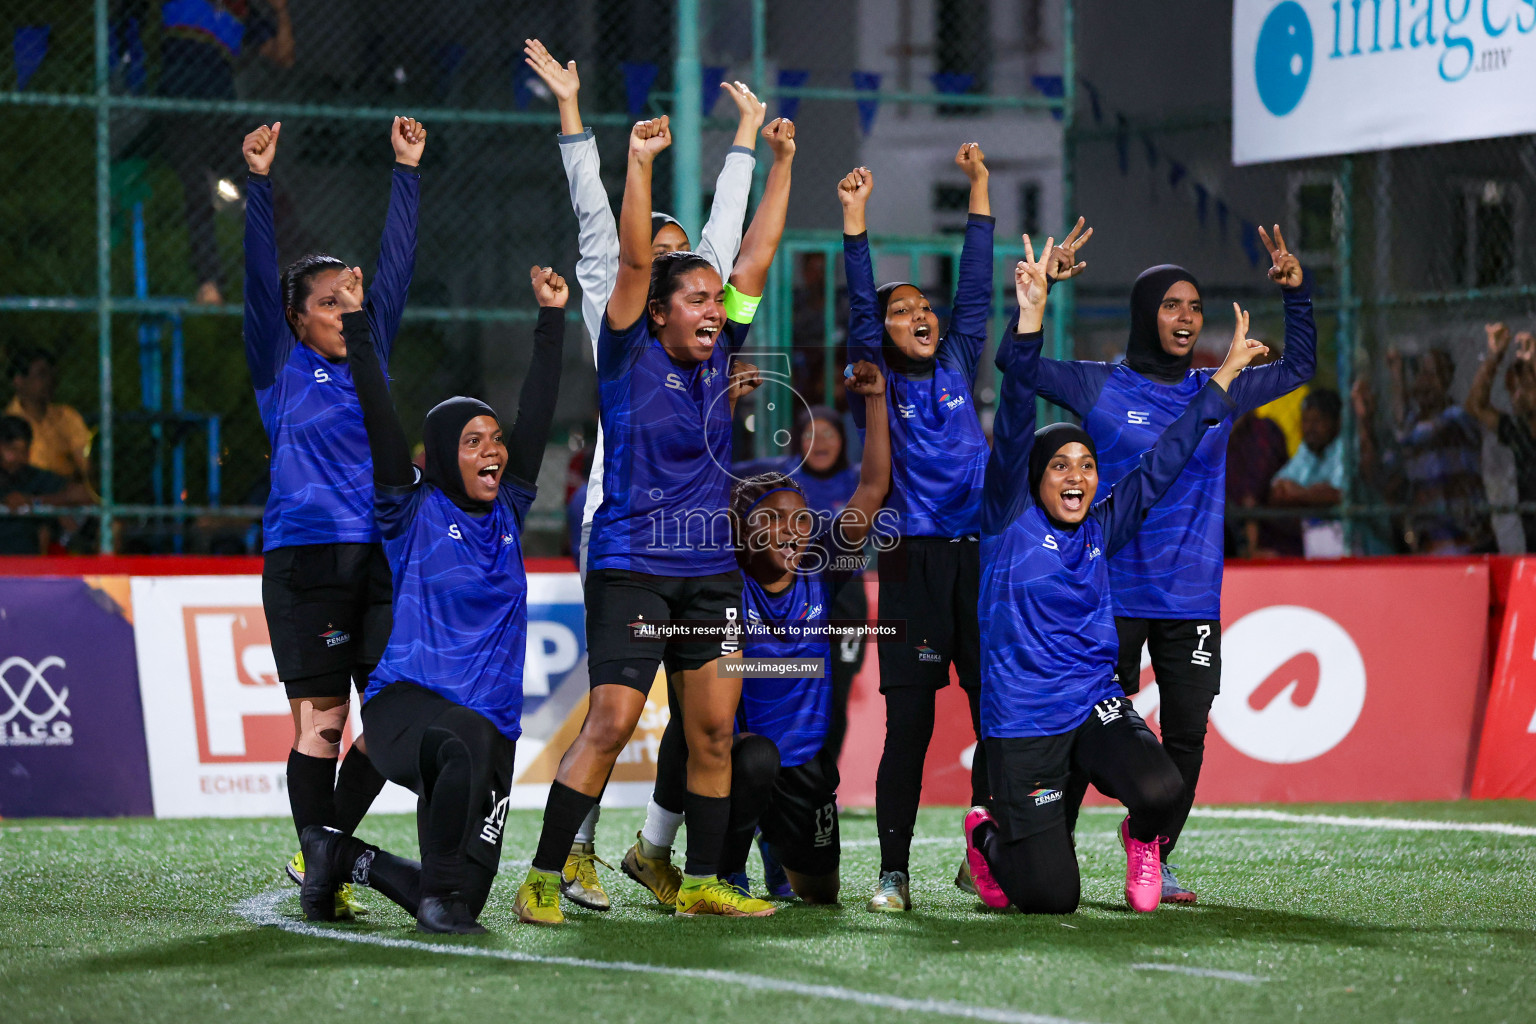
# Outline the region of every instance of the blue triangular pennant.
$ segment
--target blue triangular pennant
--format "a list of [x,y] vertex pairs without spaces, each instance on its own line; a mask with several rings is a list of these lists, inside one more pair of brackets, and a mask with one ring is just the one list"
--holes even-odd
[[[809,70],[789,69],[782,69],[778,72],[777,83],[779,88],[798,88],[804,85],[808,79],[810,74]],[[800,100],[798,96],[780,96],[779,101],[778,116],[793,121],[797,113]]]
[[15,30],[13,40],[13,51],[18,91],[25,90],[30,80],[39,68],[48,50],[50,26],[22,26]]
[[628,113],[630,117],[638,119],[645,115],[648,108],[649,95],[658,74],[658,65],[650,62],[627,62],[622,63]]
[[[856,100],[859,121],[862,133],[867,136],[872,128],[879,106],[878,98]],[[863,92],[878,93],[882,78],[881,73],[856,70],[850,73],[854,89]]]

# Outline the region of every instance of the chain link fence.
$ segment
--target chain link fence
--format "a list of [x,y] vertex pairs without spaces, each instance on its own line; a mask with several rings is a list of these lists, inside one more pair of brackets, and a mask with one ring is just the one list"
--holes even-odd
[[[244,135],[258,123],[285,122],[273,175],[280,260],[322,250],[372,272],[390,188],[390,118],[410,114],[427,125],[415,278],[391,368],[396,401],[411,435],[430,405],[452,393],[478,394],[509,414],[525,367],[533,310],[524,273],[535,262],[573,272],[577,238],[555,136],[560,126],[552,96],[522,62],[522,40],[538,36],[558,59],[579,62],[583,120],[595,130],[610,196],[621,193],[627,128],[637,116],[675,115],[680,18],[696,28],[702,85],[697,188],[707,211],[714,180],[736,128],[735,111],[716,84],[725,77],[754,83],[773,115],[793,115],[802,135],[789,237],[835,238],[839,213],[832,190],[874,125],[938,115],[954,126],[1029,109],[1047,119],[1062,90],[997,73],[988,29],[997,16],[989,2],[946,3],[900,29],[901,52],[859,41],[888,30],[877,10],[852,32],[815,32],[817,4],[750,0],[576,0],[568,4],[455,0],[423,9],[402,0],[0,0],[10,46],[0,49],[0,101],[13,142],[0,149],[0,172],[11,185],[0,200],[0,351],[8,371],[4,399],[24,391],[32,413],[65,405],[79,412],[89,435],[88,465],[73,467],[100,499],[91,510],[21,512],[47,521],[54,544],[84,552],[258,552],[269,455],[242,354]],[[564,502],[596,422],[596,385],[574,301],[557,430],[532,520],[531,553],[555,554],[565,542]],[[776,347],[811,349],[823,378],[839,336],[796,332],[791,287],[763,314]],[[929,249],[892,251],[941,292],[953,268],[953,241],[922,227]],[[666,210],[690,187],[678,158],[658,163],[656,205]],[[802,291],[813,265],[789,267]],[[836,309],[840,260],[832,260],[830,280]],[[759,183],[769,161],[759,150]]]
[[[1524,137],[1241,167],[1231,165],[1230,119],[1197,113],[1175,121],[1141,122],[1115,114],[1108,99],[1089,95],[1073,145],[1080,207],[1114,244],[1088,257],[1098,265],[1078,286],[1077,357],[1114,360],[1124,352],[1130,286],[1140,269],[1163,262],[1183,262],[1203,281],[1207,320],[1201,353],[1214,366],[1225,349],[1234,299],[1253,311],[1253,335],[1275,341],[1283,337],[1280,303],[1265,274],[1270,262],[1255,229],[1277,223],[1313,278],[1319,340],[1317,374],[1308,390],[1338,394],[1345,482],[1337,503],[1284,504],[1295,499],[1270,486],[1275,473],[1304,445],[1297,397],[1259,411],[1285,434],[1283,449],[1275,454],[1276,432],[1263,424],[1239,424],[1228,462],[1229,555],[1334,551],[1337,544],[1354,554],[1525,551],[1527,544],[1519,513],[1536,511],[1536,490],[1517,488],[1516,458],[1531,429],[1495,425],[1496,410],[1513,411],[1505,379],[1521,388],[1513,344],[1494,383],[1489,414],[1471,393],[1488,345],[1484,325],[1502,321],[1514,332],[1536,329],[1536,255],[1528,241],[1533,224],[1525,198],[1536,169],[1536,142]],[[1358,383],[1362,420],[1350,396]]]

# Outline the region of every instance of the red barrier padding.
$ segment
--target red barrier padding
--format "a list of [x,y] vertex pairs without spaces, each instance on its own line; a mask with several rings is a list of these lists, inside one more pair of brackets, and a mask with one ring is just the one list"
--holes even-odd
[[1471,795],[1479,799],[1517,798],[1536,799],[1536,559],[1524,558],[1517,560],[1508,585],[1507,610],[1495,662],[1492,685],[1488,698]]
[[[1223,597],[1223,693],[1216,701],[1197,798],[1200,803],[1329,802],[1372,800],[1450,800],[1465,796],[1486,654],[1491,579],[1487,559],[1420,559],[1228,566]],[[848,805],[871,805],[884,734],[884,711],[873,650],[854,686],[839,797]],[[939,692],[934,738],[924,767],[924,803],[959,805],[969,803],[968,752],[974,740],[964,697],[955,685]],[[1158,697],[1149,667],[1135,703],[1156,728]],[[1536,641],[1536,586],[1535,582],[1528,628]],[[1535,671],[1528,698],[1536,704]],[[1532,719],[1528,704],[1520,727]],[[1536,752],[1526,763],[1536,768]]]

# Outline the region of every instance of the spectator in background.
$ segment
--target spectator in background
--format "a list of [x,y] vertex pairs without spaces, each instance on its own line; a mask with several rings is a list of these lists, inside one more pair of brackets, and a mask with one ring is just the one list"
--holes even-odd
[[0,498],[10,515],[0,516],[0,554],[10,555],[21,554],[37,555],[45,551],[52,528],[52,520],[13,515],[29,511],[34,503],[53,505],[72,505],[87,504],[92,500],[84,485],[29,464],[28,454],[33,442],[33,431],[26,419],[4,414],[0,419]]
[[[1293,507],[1332,507],[1340,504],[1345,480],[1343,442],[1340,436],[1341,400],[1337,392],[1327,388],[1315,388],[1302,403],[1300,422],[1302,445],[1272,480],[1269,500],[1273,505]],[[1301,527],[1303,551],[1308,558],[1343,556],[1344,552],[1342,522],[1308,520]]]
[[[1227,448],[1226,500],[1230,509],[1250,509],[1269,505],[1271,481],[1288,460],[1284,432],[1274,422],[1251,410],[1242,415],[1233,425]],[[1240,558],[1273,557],[1278,554],[1300,554],[1299,540],[1287,532],[1277,520],[1239,517],[1229,517],[1227,525],[1227,556]]]
[[1402,358],[1392,349],[1387,354],[1394,408],[1404,408],[1399,427],[1383,451],[1375,434],[1375,397],[1362,379],[1351,393],[1359,423],[1361,477],[1378,487],[1389,500],[1401,501],[1411,506],[1401,535],[1409,551],[1416,553],[1449,554],[1486,553],[1496,550],[1481,471],[1481,436],[1477,421],[1451,400],[1450,389],[1455,365],[1448,351],[1433,348],[1416,359],[1411,384],[1405,388]]
[[[1514,337],[1515,356],[1505,373],[1505,385],[1510,397],[1511,413],[1499,412],[1491,403],[1493,383],[1511,341],[1509,328],[1502,322],[1485,325],[1488,351],[1472,383],[1466,409],[1485,430],[1496,433],[1499,442],[1511,450],[1515,467],[1517,493],[1520,503],[1536,503],[1536,336],[1524,331]],[[1527,553],[1536,548],[1536,514],[1524,512],[1521,517]]]
[[9,370],[14,397],[3,413],[25,420],[30,427],[31,445],[29,458],[31,465],[74,483],[87,484],[89,480],[88,456],[92,435],[80,413],[71,406],[53,401],[56,376],[56,362],[53,355],[41,349],[19,351],[11,360]]
[[[158,5],[161,31],[160,72],[155,94],[167,98],[236,101],[235,66],[257,54],[283,70],[292,67],[296,54],[287,0],[162,0]],[[232,133],[223,119],[183,114],[160,120],[152,131],[156,151],[165,159],[182,184],[192,269],[198,282],[194,301],[222,305],[224,280],[215,231],[214,182],[222,177],[224,138]],[[119,14],[124,18],[135,17],[144,25],[150,0],[124,0]],[[146,144],[146,136],[129,145],[130,153]]]

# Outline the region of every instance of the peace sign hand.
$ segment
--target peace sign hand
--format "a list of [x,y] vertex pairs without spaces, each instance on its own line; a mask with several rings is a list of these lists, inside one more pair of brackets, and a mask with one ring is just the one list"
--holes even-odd
[[1088,243],[1094,232],[1090,226],[1085,230],[1085,218],[1080,216],[1066,238],[1055,248],[1049,274],[1052,281],[1059,281],[1072,279],[1086,270],[1087,261],[1077,262],[1076,257],[1077,252]]
[[1029,234],[1024,234],[1023,239],[1025,250],[1025,259],[1018,262],[1015,268],[1016,296],[1020,311],[1017,333],[1022,334],[1041,331],[1048,290],[1048,270],[1052,261],[1054,250],[1054,238],[1048,238],[1044,249],[1037,261]]
[[1268,272],[1270,279],[1284,288],[1299,288],[1304,280],[1302,268],[1297,258],[1289,252],[1278,224],[1273,227],[1273,240],[1261,225],[1257,229],[1262,242],[1272,257],[1272,266]]

